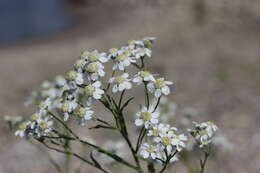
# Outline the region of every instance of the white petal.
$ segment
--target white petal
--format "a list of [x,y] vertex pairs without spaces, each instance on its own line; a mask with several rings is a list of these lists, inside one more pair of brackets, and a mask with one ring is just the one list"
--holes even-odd
[[161,90],[160,89],[156,89],[155,92],[155,97],[159,98],[161,95]]
[[114,85],[112,89],[112,92],[115,93],[119,90],[118,89],[117,85]]
[[142,126],[144,122],[142,119],[136,119],[135,121],[135,125],[138,126]]
[[170,91],[169,87],[167,86],[166,86],[162,88],[162,93],[166,95],[169,95]]

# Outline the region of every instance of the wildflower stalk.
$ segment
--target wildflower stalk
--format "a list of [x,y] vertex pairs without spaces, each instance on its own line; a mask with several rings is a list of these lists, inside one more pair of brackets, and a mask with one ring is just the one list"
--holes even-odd
[[105,173],[109,173],[109,172],[105,170],[105,169],[100,166],[97,165],[86,159],[78,154],[68,151],[61,150],[57,148],[52,147],[45,143],[44,141],[38,140],[41,144],[42,144],[47,148],[54,151],[65,154],[66,155],[71,155],[90,165],[100,170]]
[[59,136],[59,137],[64,138],[70,140],[78,141],[79,142],[85,144],[94,148],[99,152],[108,156],[112,158],[122,164],[123,164],[128,167],[137,170],[135,169],[139,169],[138,168],[125,161],[125,160],[115,154],[113,154],[105,150],[100,147],[85,141],[79,138],[80,137],[76,135],[65,123],[53,114],[50,112],[49,112],[52,116],[66,128],[75,138],[71,138],[71,137],[64,135]]
[[163,173],[166,169],[171,159],[172,158],[178,153],[177,149],[172,155],[168,155],[167,151],[165,149],[166,158],[167,158],[165,162],[164,160],[164,166],[163,167],[159,172],[159,173]]
[[205,168],[206,164],[207,161],[210,154],[209,152],[204,152],[204,159],[202,160],[200,160],[200,166],[201,168],[200,173],[204,173]]

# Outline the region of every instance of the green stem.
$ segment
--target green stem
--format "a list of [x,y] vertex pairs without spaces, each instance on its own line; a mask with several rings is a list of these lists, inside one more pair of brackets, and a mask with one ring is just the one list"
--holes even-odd
[[71,155],[90,165],[100,170],[105,173],[110,173],[101,167],[99,167],[93,163],[79,155],[75,153],[67,151],[65,151],[52,147],[45,143],[45,142],[37,140],[41,143],[47,148],[51,150],[55,150],[54,151],[68,155]]
[[203,161],[201,160],[200,159],[200,164],[201,168],[200,173],[204,173],[205,168],[207,160],[210,154],[207,152],[205,152]]

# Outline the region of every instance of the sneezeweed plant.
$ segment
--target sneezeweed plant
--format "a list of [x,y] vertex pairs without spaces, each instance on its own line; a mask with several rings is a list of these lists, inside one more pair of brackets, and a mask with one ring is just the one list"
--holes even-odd
[[[28,105],[34,103],[39,106],[36,111],[27,119],[16,125],[17,129],[15,135],[31,140],[34,140],[40,143],[48,149],[74,157],[89,165],[94,167],[101,171],[106,173],[110,172],[106,162],[114,162],[140,173],[148,172],[153,173],[157,172],[160,173],[164,172],[170,164],[176,162],[181,152],[186,149],[188,142],[193,139],[205,154],[204,158],[200,160],[200,173],[204,172],[207,160],[211,153],[211,147],[213,138],[218,128],[212,122],[194,123],[195,128],[182,131],[172,125],[163,123],[160,105],[161,100],[170,94],[170,88],[174,83],[158,75],[151,72],[147,69],[147,62],[151,60],[152,52],[151,48],[155,40],[153,37],[148,37],[141,40],[133,40],[128,42],[128,44],[119,48],[112,48],[106,53],[95,50],[91,52],[85,51],[80,56],[75,62],[74,67],[63,76],[58,76],[51,82],[45,81],[37,91],[33,92],[31,98],[25,103]],[[114,141],[106,143],[104,146],[99,146],[89,138],[84,138],[77,134],[71,126],[74,119],[78,121],[78,125],[89,130],[101,129],[121,135],[119,142]],[[132,89],[135,84],[144,91],[144,103],[137,106],[134,122],[127,121],[127,111],[128,105],[132,103],[135,97],[127,98],[127,92]],[[94,109],[94,105],[99,102],[103,107],[111,113],[111,121],[107,121],[98,116]],[[91,152],[88,158],[82,153],[76,153],[73,149],[72,143],[79,143],[86,147],[91,147]],[[129,133],[129,123],[137,127],[137,132],[136,139],[131,138],[129,134],[135,133],[135,131]],[[107,74],[105,66],[110,63],[112,64],[111,74]],[[133,157],[132,161],[127,154],[126,148]],[[102,156],[110,158],[103,162]],[[92,125],[92,127],[86,128],[87,124]]]

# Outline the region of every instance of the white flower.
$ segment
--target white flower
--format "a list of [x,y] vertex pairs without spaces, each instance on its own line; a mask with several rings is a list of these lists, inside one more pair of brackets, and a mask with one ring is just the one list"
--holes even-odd
[[163,94],[165,95],[169,95],[170,91],[169,87],[168,86],[168,85],[172,85],[173,83],[169,81],[165,81],[164,78],[159,78],[157,79],[153,82],[148,83],[147,87],[150,92],[153,93],[154,93],[155,97],[159,98],[157,97],[159,97]]
[[36,131],[35,131],[38,136],[45,135],[51,132],[52,131],[53,121],[50,120],[49,117],[46,117],[44,118],[41,117],[36,120],[37,124]]
[[138,47],[144,47],[144,43],[143,40],[129,40],[128,42],[128,46],[133,48]]
[[100,62],[93,62],[89,63],[86,67],[86,71],[89,76],[89,79],[94,81],[98,80],[99,77],[101,77],[105,76],[104,67]]
[[187,141],[187,137],[183,134],[177,135],[175,134],[172,139],[171,144],[175,147],[177,151],[181,151],[186,145],[185,145],[184,141]]
[[109,79],[109,83],[114,83],[114,85],[112,89],[112,92],[115,93],[120,91],[120,92],[124,90],[128,90],[131,89],[132,85],[130,82],[130,79],[128,79],[129,75],[128,73],[122,73],[124,74],[114,77],[113,77]]
[[181,151],[185,146],[185,144],[186,143],[182,142],[187,140],[187,137],[184,135],[183,134],[179,135],[176,134],[177,128],[171,126],[167,124],[160,124],[157,126],[153,127],[153,130],[157,130],[158,132],[155,136],[153,132],[150,136],[154,136],[154,140],[155,142],[160,144],[162,148],[162,150],[166,149],[169,155],[175,148],[177,151]]
[[86,51],[81,54],[81,58],[85,59],[88,62],[94,62],[98,61],[104,63],[108,61],[109,59],[106,54],[107,53],[102,52],[104,53],[99,53],[98,50],[95,50],[91,52]]
[[168,155],[169,154],[173,151],[172,141],[173,135],[174,137],[174,133],[173,131],[169,131],[166,133],[162,133],[161,132],[160,137],[155,137],[154,140],[155,142],[160,143],[162,148],[167,150]]
[[102,95],[104,94],[104,90],[100,89],[101,85],[101,82],[99,81],[97,81],[92,84],[90,84],[86,86],[85,85],[84,92],[88,99],[87,104],[88,102],[88,106],[92,101],[92,97],[93,98],[97,100],[101,99]]
[[151,106],[148,110],[147,107],[143,107],[140,111],[136,113],[137,119],[135,120],[135,124],[136,126],[140,126],[144,125],[146,129],[147,128],[148,128],[152,125],[154,125],[158,123],[159,121],[158,119],[160,114],[158,113],[160,112],[153,112],[154,107],[153,109]]
[[70,114],[75,110],[78,105],[76,101],[74,100],[70,101],[67,101],[61,104],[60,107],[61,110],[64,116],[64,121],[67,121],[69,118],[69,114]]
[[116,48],[112,48],[108,50],[110,51],[109,52],[108,57],[110,58],[114,58],[120,54],[122,52]]
[[131,63],[135,63],[136,61],[129,56],[124,53],[120,53],[122,54],[119,54],[114,58],[113,59],[114,62],[113,69],[114,70],[118,69],[123,71],[124,69],[125,71],[125,67],[129,66]]
[[142,57],[151,57],[151,55],[152,51],[150,49],[146,48],[137,48],[135,51],[135,57],[136,59],[140,59]]
[[80,85],[84,83],[83,74],[81,72],[77,72],[73,70],[69,71],[66,75],[66,79],[69,81],[74,81],[75,83]]
[[200,124],[197,124],[196,126],[202,129],[205,129],[208,133],[209,136],[213,136],[214,132],[216,132],[218,128],[215,124],[209,121],[208,122],[204,122]]
[[74,112],[76,116],[78,116],[80,119],[79,124],[81,125],[85,125],[85,122],[92,119],[92,114],[93,116],[94,111],[91,110],[90,107],[84,107],[84,108],[80,106],[78,106],[75,110],[75,112]]
[[[158,137],[159,137],[164,134],[165,134],[169,131],[177,131],[177,128],[173,127],[172,128],[169,124],[165,124],[159,123],[161,124],[158,124],[152,127],[153,128],[149,130],[147,135],[149,136]],[[155,139],[156,142],[156,137]]]
[[134,75],[133,82],[138,84],[139,86],[143,81],[147,82],[151,81],[154,82],[155,80],[154,76],[148,71],[142,71],[138,72],[135,76]]
[[141,145],[140,150],[140,154],[144,159],[148,159],[150,156],[152,159],[156,159],[157,155],[158,148],[156,146],[146,143],[145,143]]
[[63,76],[59,75],[55,77],[55,83],[59,86],[57,87],[61,87],[65,85],[66,84],[66,80]]
[[208,145],[212,142],[212,138],[214,137],[215,133],[216,132],[218,128],[215,124],[211,122],[207,122],[199,123],[193,122],[195,125],[195,129],[193,130],[188,129],[188,130],[191,134],[196,140],[200,145],[201,148]]
[[19,129],[15,131],[15,136],[24,137],[26,135],[25,132],[29,124],[29,122],[23,122],[19,124],[18,128]]
[[45,115],[46,115],[48,110],[49,110],[50,105],[51,107],[51,103],[52,103],[50,98],[48,98],[46,99],[39,104],[39,112],[38,110],[39,115],[42,115],[40,116]]

